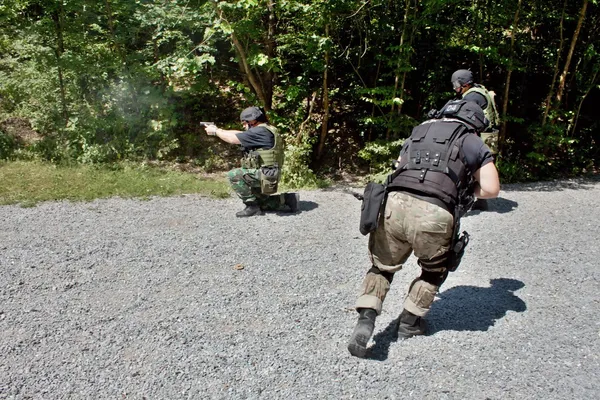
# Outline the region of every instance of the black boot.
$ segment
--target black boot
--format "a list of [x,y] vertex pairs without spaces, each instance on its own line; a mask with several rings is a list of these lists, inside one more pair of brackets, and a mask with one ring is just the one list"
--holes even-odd
[[296,212],[298,209],[299,198],[299,194],[297,193],[285,193],[284,196],[285,205],[289,207],[291,212]]
[[424,335],[426,331],[426,324],[424,318],[415,315],[411,313],[404,309],[401,314],[399,319],[398,334],[399,339],[407,339],[412,337],[416,335]]
[[356,325],[349,342],[348,347],[349,352],[354,356],[361,358],[365,357],[367,353],[367,344],[373,332],[377,315],[376,311],[371,308],[359,308],[359,317]]
[[236,213],[236,217],[248,217],[256,215],[263,215],[261,208],[257,205],[253,203],[246,203],[246,208],[243,210]]
[[485,199],[477,199],[473,204],[471,208],[473,210],[488,211],[489,209],[488,201]]

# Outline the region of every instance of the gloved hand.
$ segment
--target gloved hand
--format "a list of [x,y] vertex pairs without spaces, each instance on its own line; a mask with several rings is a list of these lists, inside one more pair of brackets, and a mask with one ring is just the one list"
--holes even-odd
[[427,116],[429,119],[434,118],[436,118],[436,116],[438,112],[436,109],[431,109],[427,114]]

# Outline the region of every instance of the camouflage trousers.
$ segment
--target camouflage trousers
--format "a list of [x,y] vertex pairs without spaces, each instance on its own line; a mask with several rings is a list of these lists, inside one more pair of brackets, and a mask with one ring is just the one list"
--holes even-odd
[[[451,213],[440,207],[402,192],[391,192],[388,197],[385,209],[381,215],[377,229],[369,236],[369,252],[373,268],[367,274],[363,282],[360,295],[355,308],[373,308],[380,314],[384,300],[390,288],[391,278],[395,272],[399,271],[413,251],[423,270],[427,270],[426,261],[433,259],[442,258],[448,253],[452,238],[454,218]],[[416,315],[423,316],[427,313],[440,287],[418,278],[412,282],[403,307]],[[442,266],[428,272],[432,273],[447,274],[446,267]]]
[[278,211],[286,208],[283,194],[267,195],[263,195],[261,191],[259,173],[259,169],[243,168],[237,168],[228,172],[227,176],[232,188],[239,198],[246,204],[258,204],[263,210],[270,211]]

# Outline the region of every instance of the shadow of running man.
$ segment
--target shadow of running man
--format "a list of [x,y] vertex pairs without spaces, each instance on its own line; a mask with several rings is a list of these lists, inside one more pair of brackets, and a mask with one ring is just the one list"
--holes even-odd
[[[427,316],[428,327],[427,335],[432,335],[437,332],[446,330],[463,331],[486,331],[491,327],[509,311],[522,312],[526,310],[525,302],[512,293],[526,285],[517,279],[499,278],[490,281],[491,287],[459,286],[451,288],[438,294],[439,299],[434,302]],[[370,350],[368,358],[381,361],[387,359],[390,345],[398,340],[397,330],[398,318],[396,318],[382,331],[373,338],[375,344]]]

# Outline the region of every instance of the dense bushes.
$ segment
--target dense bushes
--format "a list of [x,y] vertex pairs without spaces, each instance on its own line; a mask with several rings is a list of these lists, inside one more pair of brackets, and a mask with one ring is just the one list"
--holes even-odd
[[[0,8],[0,158],[37,157],[55,162],[98,163],[150,159],[192,163],[207,170],[227,168],[236,162],[237,152],[205,136],[197,122],[209,120],[225,127],[236,127],[239,111],[250,104],[263,105],[285,136],[288,147],[284,181],[291,186],[318,185],[323,175],[334,176],[341,171],[377,174],[384,172],[413,126],[421,120],[430,108],[438,108],[453,95],[448,78],[454,69],[471,67],[478,81],[493,89],[503,118],[502,153],[498,163],[504,182],[541,179],[592,172],[598,164],[597,137],[600,122],[591,104],[599,102],[598,75],[600,68],[597,4],[583,0],[457,2],[423,1],[302,1],[274,2],[260,0],[140,2],[113,0],[109,2],[6,0]],[[32,142],[21,142],[1,127],[3,120],[24,119],[41,138]]]

